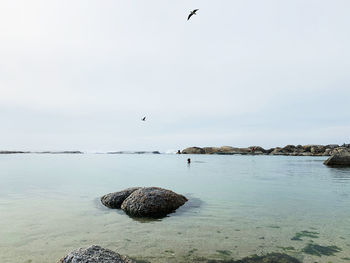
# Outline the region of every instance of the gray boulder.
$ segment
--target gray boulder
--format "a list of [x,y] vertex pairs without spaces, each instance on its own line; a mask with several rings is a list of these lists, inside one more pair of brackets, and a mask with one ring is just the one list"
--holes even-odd
[[276,149],[275,147],[271,153],[270,151],[270,155],[284,155],[283,151],[282,153],[282,148],[278,147],[276,147]]
[[267,151],[265,149],[260,146],[251,146],[248,148],[252,149],[257,152],[257,151],[265,153]]
[[281,149],[282,152],[287,153],[292,153],[296,151],[297,149],[297,147],[293,145],[288,145],[284,147]]
[[142,188],[135,191],[122,203],[121,207],[125,212],[131,216],[138,217],[144,217],[157,218],[165,216],[170,213],[174,211],[189,200],[185,197],[175,193],[169,190],[156,187],[145,187],[147,188]]
[[101,197],[101,201],[104,206],[111,208],[120,209],[121,207],[121,205],[127,197],[135,191],[141,188],[139,187],[132,187],[134,188],[129,188],[122,191],[107,194]]
[[332,166],[349,166],[350,168],[350,154],[348,151],[344,150],[336,153],[329,158],[324,162],[325,165]]
[[326,147],[321,145],[317,145],[310,148],[312,149],[310,150],[312,154],[316,155],[320,155],[324,153],[326,149]]
[[66,256],[59,261],[58,263],[135,263],[134,261],[128,258],[110,250],[106,249],[103,248],[99,246],[94,245],[87,248],[80,248],[71,252]]

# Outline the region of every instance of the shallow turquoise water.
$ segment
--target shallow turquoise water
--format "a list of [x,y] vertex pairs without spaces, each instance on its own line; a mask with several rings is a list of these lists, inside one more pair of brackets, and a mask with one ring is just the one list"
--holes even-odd
[[[38,262],[43,263],[55,262],[72,249],[93,244],[98,244],[129,256],[154,262],[190,262],[197,258],[237,259],[253,254],[261,254],[269,252],[285,252],[305,262],[350,262],[345,259],[350,257],[350,169],[332,169],[322,165],[325,158],[317,157],[257,156],[175,155],[118,155],[96,154],[72,155],[0,155],[0,258],[2,263]],[[187,196],[191,200],[175,213],[161,220],[153,221],[134,220],[120,211],[107,209],[100,204],[99,196],[133,186],[157,186],[167,188]],[[312,256],[301,251],[310,241],[324,246],[335,245],[342,250],[333,256]],[[307,237],[300,241],[290,240],[296,233],[304,230],[317,232],[318,239]],[[192,157],[192,163],[189,167],[185,160]],[[294,247],[287,250],[281,247]]]

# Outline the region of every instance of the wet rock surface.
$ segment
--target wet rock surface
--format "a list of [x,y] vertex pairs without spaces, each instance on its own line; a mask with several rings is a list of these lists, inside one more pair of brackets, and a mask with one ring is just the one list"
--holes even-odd
[[121,205],[127,197],[135,191],[141,188],[139,187],[132,187],[134,188],[129,188],[122,191],[111,193],[105,195],[101,197],[101,201],[103,205],[110,208],[119,209],[121,208]]
[[71,252],[66,256],[59,261],[58,263],[134,263],[134,261],[128,258],[110,250],[106,249],[103,248],[99,246],[94,245],[87,248],[80,248]]
[[350,167],[350,153],[347,151],[343,150],[337,152],[325,161],[324,164],[328,166],[337,166]]
[[142,188],[135,191],[126,198],[121,207],[125,212],[131,216],[138,217],[144,217],[157,218],[165,216],[170,213],[174,211],[181,206],[187,202],[187,198],[183,196],[173,192],[169,190],[156,187],[145,187],[147,188]]

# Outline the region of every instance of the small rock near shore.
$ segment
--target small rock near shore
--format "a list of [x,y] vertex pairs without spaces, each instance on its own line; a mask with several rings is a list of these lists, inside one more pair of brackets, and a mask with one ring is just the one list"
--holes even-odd
[[66,256],[59,261],[58,263],[135,263],[134,261],[125,256],[123,256],[117,253],[107,249],[105,249],[99,246],[94,245],[87,248],[80,248],[71,252]]
[[157,218],[165,216],[170,213],[174,211],[189,200],[185,197],[169,190],[156,187],[145,187],[135,191],[126,198],[121,207],[125,212],[131,216],[138,217],[144,217]]

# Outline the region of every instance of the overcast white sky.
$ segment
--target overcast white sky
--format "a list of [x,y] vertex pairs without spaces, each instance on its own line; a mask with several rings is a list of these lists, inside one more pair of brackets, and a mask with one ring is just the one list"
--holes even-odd
[[[344,0],[175,0],[5,0],[0,1],[0,149],[35,150],[157,150],[182,149],[188,146],[219,146],[223,145],[242,146],[259,145],[266,147],[290,144],[321,144],[350,142],[350,0]],[[187,21],[187,16],[193,8],[199,8],[198,15]],[[148,116],[146,123],[140,120],[144,115]]]

